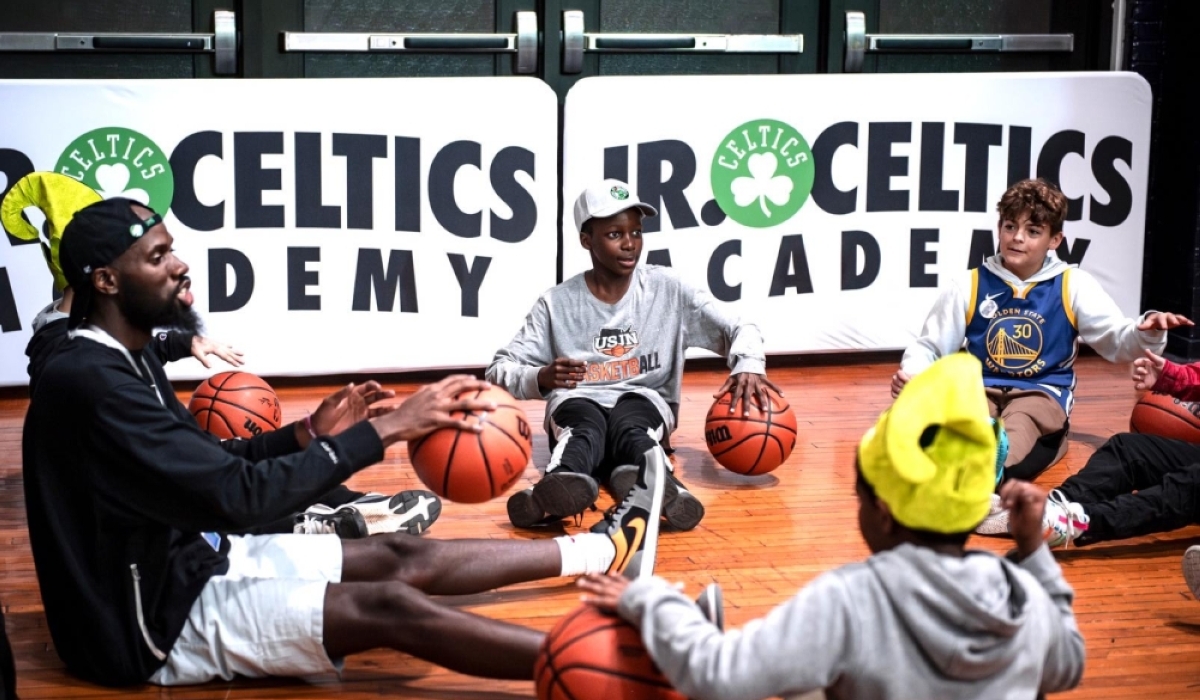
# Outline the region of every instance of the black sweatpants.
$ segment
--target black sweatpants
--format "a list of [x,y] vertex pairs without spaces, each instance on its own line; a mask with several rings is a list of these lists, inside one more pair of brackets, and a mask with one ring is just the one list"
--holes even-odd
[[1142,434],[1118,434],[1102,445],[1079,472],[1066,480],[1059,488],[1068,500],[1080,503],[1090,519],[1088,531],[1076,542],[1080,544],[1133,537],[1180,528],[1200,521],[1200,446],[1183,441]]
[[550,438],[552,453],[546,472],[562,469],[591,475],[603,484],[613,468],[623,464],[645,465],[644,453],[665,439],[666,427],[658,410],[650,400],[637,394],[626,394],[609,410],[588,399],[576,398],[569,399],[558,406],[551,417],[552,431]]

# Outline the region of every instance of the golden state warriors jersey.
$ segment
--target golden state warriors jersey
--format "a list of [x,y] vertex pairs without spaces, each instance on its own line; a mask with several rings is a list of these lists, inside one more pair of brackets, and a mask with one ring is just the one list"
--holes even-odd
[[1069,415],[1072,407],[1075,378],[1073,364],[1077,354],[1078,335],[1075,319],[1069,303],[1070,268],[1049,280],[1032,283],[1021,291],[982,266],[973,271],[971,296],[967,312],[966,337],[968,351],[982,361],[985,386],[1040,390],[1054,397]]

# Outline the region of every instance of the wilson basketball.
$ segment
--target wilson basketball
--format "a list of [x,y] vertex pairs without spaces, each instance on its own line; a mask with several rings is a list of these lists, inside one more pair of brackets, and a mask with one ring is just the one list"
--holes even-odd
[[718,463],[730,470],[743,475],[765,474],[779,467],[791,454],[797,435],[797,422],[788,402],[774,392],[767,390],[770,404],[764,412],[754,401],[750,402],[748,415],[743,415],[744,409],[739,401],[736,413],[728,413],[732,396],[727,393],[719,398],[711,407],[706,417],[705,428],[705,440],[709,450]]
[[584,605],[565,616],[547,635],[539,652],[534,669],[537,697],[541,700],[607,700],[617,698],[635,698],[647,700],[684,700],[683,696],[673,689],[649,656],[636,629],[616,616],[605,613],[590,605]]
[[1176,398],[1164,394],[1146,393],[1135,405],[1130,418],[1130,431],[1136,433],[1142,433],[1177,439],[1200,444],[1200,402],[1183,402]]
[[497,410],[490,412],[454,412],[453,416],[484,425],[482,432],[476,433],[450,428],[439,429],[418,440],[408,442],[408,451],[415,471],[423,483],[438,495],[452,501],[466,503],[481,503],[499,496],[509,489],[524,472],[532,454],[532,433],[527,417],[514,398],[505,390],[494,386],[484,390],[464,392],[457,398],[476,398],[493,401]]
[[222,439],[237,438],[249,438],[279,428],[281,419],[281,408],[277,395],[267,382],[250,372],[230,371],[214,375],[199,385],[189,401],[188,408],[202,429]]

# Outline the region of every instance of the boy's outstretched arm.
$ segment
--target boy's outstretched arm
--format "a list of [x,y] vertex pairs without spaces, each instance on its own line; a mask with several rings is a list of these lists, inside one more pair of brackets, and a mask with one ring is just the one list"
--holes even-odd
[[540,399],[545,397],[539,385],[539,372],[554,361],[552,333],[548,305],[542,297],[535,304],[527,316],[523,325],[508,345],[498,350],[485,374],[486,380],[503,388],[518,399]]
[[[850,629],[856,624],[839,576],[827,574],[813,581],[793,598],[773,610],[765,617],[748,623],[743,629],[724,633],[704,618],[697,605],[660,577],[633,580],[619,596],[618,614],[641,630],[643,640],[652,658],[675,688],[687,697],[699,700],[756,700],[776,696],[797,694],[831,686],[853,660]],[[604,577],[590,576],[580,580],[580,585],[594,595],[602,595],[589,581],[603,582]]]
[[1148,350],[1160,355],[1165,347],[1167,329],[1193,323],[1186,317],[1149,310],[1137,319],[1130,319],[1122,313],[1116,303],[1093,276],[1083,270],[1070,269],[1067,280],[1071,306],[1081,341],[1089,345],[1109,362],[1132,362]]
[[1029,482],[1010,480],[1000,490],[1001,504],[1009,510],[1010,530],[1017,544],[1019,566],[1033,575],[1047,593],[1058,615],[1057,623],[1049,626],[1052,637],[1043,667],[1041,692],[1046,693],[1068,690],[1078,685],[1083,675],[1085,653],[1084,640],[1078,628],[1072,606],[1074,593],[1063,577],[1061,569],[1051,554],[1043,539],[1043,516],[1046,500],[1046,493]]
[[965,338],[970,290],[963,287],[970,284],[969,280],[956,279],[940,292],[926,319],[918,336],[904,351],[899,372],[893,378],[892,389],[894,397],[908,380],[920,373],[939,358],[957,352],[962,348]]
[[1183,401],[1193,401],[1200,400],[1200,363],[1183,365],[1172,362],[1146,349],[1144,356],[1132,361],[1132,377],[1137,390],[1168,394]]

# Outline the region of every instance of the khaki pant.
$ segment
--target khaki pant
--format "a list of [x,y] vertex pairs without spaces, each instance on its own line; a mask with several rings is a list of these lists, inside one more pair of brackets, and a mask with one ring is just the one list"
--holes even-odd
[[1057,462],[1065,453],[1067,445],[1066,435],[1068,424],[1067,415],[1057,401],[1047,393],[1039,390],[1008,389],[999,387],[990,387],[986,390],[991,416],[1002,419],[1009,441],[1009,451],[1005,464],[1006,478],[1030,480]]

